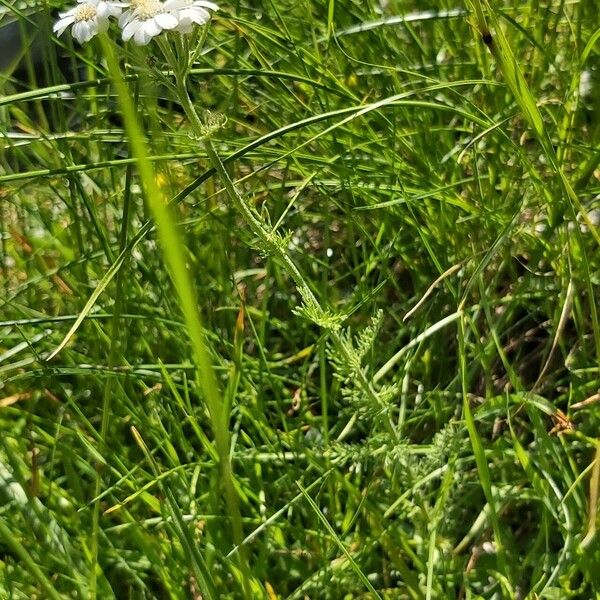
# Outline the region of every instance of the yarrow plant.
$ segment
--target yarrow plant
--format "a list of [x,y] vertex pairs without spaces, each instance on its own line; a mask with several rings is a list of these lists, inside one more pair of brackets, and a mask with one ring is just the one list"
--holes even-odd
[[[71,25],[74,38],[83,43],[107,29],[110,17],[117,17],[123,40],[145,45],[164,32],[175,32],[179,35],[166,35],[156,40],[156,47],[168,69],[159,68],[157,56],[147,63],[154,77],[170,91],[185,113],[189,124],[191,137],[201,143],[228,197],[255,236],[257,250],[273,258],[284,268],[296,287],[302,300],[301,308],[297,312],[326,330],[336,354],[344,364],[351,364],[356,367],[351,374],[356,396],[367,400],[378,409],[377,416],[383,418],[391,435],[397,436],[388,407],[391,395],[390,390],[373,384],[361,367],[361,355],[353,346],[352,340],[339,329],[343,318],[321,306],[303,274],[288,253],[288,243],[238,191],[222,161],[212,140],[213,135],[225,124],[225,117],[204,112],[200,115],[190,92],[189,83],[192,67],[204,44],[205,36],[188,36],[200,25],[206,24],[218,6],[208,0],[130,0],[126,1],[78,0],[78,5],[61,16],[54,29],[60,35]],[[180,255],[172,250],[177,234],[164,198],[156,189],[152,168],[148,163],[143,142],[144,134],[111,44],[101,38],[108,70],[119,98],[132,152],[137,160],[140,177],[173,278],[180,300],[198,364],[207,374],[213,370],[201,341],[205,336],[197,312],[197,303],[185,264],[181,262]],[[230,458],[230,442],[227,424],[229,417],[226,406],[220,399],[216,382],[212,384],[203,376],[200,382],[214,430],[217,449],[220,458],[225,495],[231,515],[240,568],[243,574],[244,597],[251,597],[249,585],[250,577],[245,556],[243,528]]]
[[[321,307],[302,274],[287,252],[287,242],[266,223],[259,213],[242,198],[231,179],[221,160],[211,139],[213,133],[223,126],[225,120],[218,115],[204,114],[202,119],[198,112],[188,90],[188,78],[192,66],[202,47],[204,39],[194,39],[191,45],[179,36],[157,40],[157,45],[169,69],[168,75],[156,68],[154,74],[176,97],[188,119],[192,135],[203,144],[207,155],[223,185],[228,196],[258,240],[257,246],[264,254],[272,256],[282,264],[296,285],[302,299],[302,306],[297,312],[328,331],[336,350],[348,364],[354,357],[352,345],[341,335],[337,316],[333,316]],[[204,25],[209,21],[212,11],[218,10],[218,6],[209,0],[129,0],[125,1],[87,0],[78,0],[78,6],[61,15],[61,19],[55,24],[55,31],[60,35],[69,25],[73,25],[72,35],[82,43],[107,28],[109,18],[117,15],[124,42],[132,40],[139,45],[145,45],[164,31],[175,31],[181,34],[190,34],[197,25]],[[385,391],[374,388],[363,373],[359,372],[356,384],[362,393],[375,405],[384,408],[387,402]],[[393,426],[387,415],[389,430],[393,433]]]
[[175,30],[182,34],[191,33],[195,25],[204,25],[209,21],[212,11],[218,10],[218,5],[207,0],[141,0],[119,1],[93,0],[78,0],[77,5],[66,12],[59,13],[59,19],[54,26],[54,32],[60,37],[70,26],[73,37],[81,44],[88,42],[97,34],[108,30],[110,18],[118,18],[118,23],[122,31],[122,40],[127,41],[132,40],[138,45],[146,45],[154,37],[166,30]]

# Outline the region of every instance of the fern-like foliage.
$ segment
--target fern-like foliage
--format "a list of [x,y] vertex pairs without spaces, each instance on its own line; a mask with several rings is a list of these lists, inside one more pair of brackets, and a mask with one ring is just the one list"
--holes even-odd
[[336,377],[342,384],[342,396],[354,410],[358,412],[359,416],[370,421],[388,413],[393,402],[399,391],[398,385],[394,384],[376,387],[374,383],[365,360],[368,354],[372,349],[377,339],[383,318],[383,311],[379,310],[374,316],[369,324],[359,334],[354,334],[348,329],[341,331],[336,339],[329,344],[328,353]]

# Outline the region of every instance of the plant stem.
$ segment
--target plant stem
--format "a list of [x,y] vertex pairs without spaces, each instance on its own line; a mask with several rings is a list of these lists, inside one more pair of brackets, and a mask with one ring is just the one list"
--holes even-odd
[[[240,213],[251,230],[260,241],[261,248],[276,259],[283,267],[294,282],[305,304],[316,310],[320,314],[326,314],[304,277],[290,256],[284,250],[277,235],[269,229],[267,224],[263,222],[257,212],[248,205],[237,190],[217,152],[211,139],[211,134],[198,115],[189,94],[184,74],[177,74],[176,83],[179,99],[196,135],[202,140],[209,159],[217,173],[228,196],[235,207]],[[382,402],[377,392],[362,371],[358,371],[357,376],[358,385],[369,400],[382,407]],[[328,331],[337,351],[347,360],[351,360],[349,350],[338,330],[333,327]],[[389,432],[396,438],[397,434],[388,413],[385,422]]]

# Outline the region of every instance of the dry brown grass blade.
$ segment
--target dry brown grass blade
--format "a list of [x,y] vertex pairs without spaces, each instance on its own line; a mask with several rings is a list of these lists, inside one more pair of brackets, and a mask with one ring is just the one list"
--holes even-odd
[[31,396],[31,392],[23,392],[21,393],[16,393],[8,396],[4,398],[0,399],[0,408],[8,407],[20,401],[29,399]]
[[532,389],[533,392],[537,389],[544,377],[554,357],[561,335],[564,330],[572,308],[575,290],[572,279],[570,279],[567,289],[565,299],[556,331],[554,337],[550,351],[543,367]]

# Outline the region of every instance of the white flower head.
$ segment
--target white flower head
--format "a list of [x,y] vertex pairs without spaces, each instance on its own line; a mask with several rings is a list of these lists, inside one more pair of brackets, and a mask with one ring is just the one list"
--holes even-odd
[[123,28],[122,37],[125,42],[132,38],[137,45],[146,45],[154,37],[158,35],[164,30],[176,29],[178,22],[177,14],[173,9],[172,5],[177,3],[179,0],[167,0],[165,3],[160,0],[131,0],[129,10],[122,14],[118,24]]
[[203,25],[209,21],[211,17],[210,11],[215,11],[219,9],[218,5],[207,0],[179,0],[178,4],[180,8],[176,9],[178,13],[178,25],[176,30],[182,33],[186,34],[191,32],[195,25]]
[[218,6],[214,3],[207,0],[168,0],[164,1],[158,0],[130,0],[129,9],[120,16],[119,23],[123,30],[122,36],[124,41],[132,40],[139,45],[146,45],[154,37],[158,35],[164,30],[175,30],[181,33],[190,33],[195,25],[202,25],[209,21],[211,15],[210,11],[218,10]]
[[59,13],[59,19],[54,25],[53,30],[58,36],[62,35],[67,28],[72,26],[72,36],[81,44],[89,41],[97,34],[106,31],[108,27],[110,17],[116,17],[120,15],[124,5],[123,2],[102,0],[77,0],[77,5],[66,12]]

